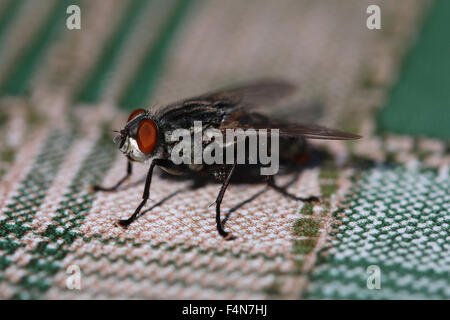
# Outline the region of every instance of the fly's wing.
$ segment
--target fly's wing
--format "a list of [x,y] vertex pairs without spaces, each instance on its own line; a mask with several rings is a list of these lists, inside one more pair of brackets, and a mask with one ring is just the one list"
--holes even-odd
[[223,131],[227,129],[279,129],[279,136],[292,137],[301,137],[311,139],[338,140],[353,140],[361,138],[361,136],[324,127],[311,124],[300,124],[276,121],[270,119],[260,114],[254,113],[247,113],[242,110],[240,110],[229,115],[221,125],[219,129]]
[[272,105],[295,91],[297,87],[288,81],[280,80],[264,80],[226,90],[212,92],[171,104],[157,111],[163,122],[174,128],[189,128],[194,120],[200,120],[212,124],[216,124],[220,130],[233,129],[280,129],[280,136],[301,137],[313,139],[346,140],[359,139],[360,136],[315,125],[306,125],[282,122],[270,119],[257,113],[249,113],[250,107],[261,105]]
[[293,93],[296,89],[296,86],[288,81],[282,80],[266,79],[268,80],[262,80],[226,90],[216,91],[187,99],[168,105],[156,112],[162,116],[168,113],[188,108],[193,108],[201,106],[208,107],[215,105],[219,105],[218,102],[221,102],[220,106],[237,108],[238,107],[249,107],[261,105],[273,104]]
[[282,80],[262,80],[257,82],[223,91],[219,91],[199,96],[200,100],[221,101],[233,102],[237,104],[248,105],[255,105],[253,106],[268,104],[272,104],[276,103],[281,99],[293,93],[297,87],[292,83]]

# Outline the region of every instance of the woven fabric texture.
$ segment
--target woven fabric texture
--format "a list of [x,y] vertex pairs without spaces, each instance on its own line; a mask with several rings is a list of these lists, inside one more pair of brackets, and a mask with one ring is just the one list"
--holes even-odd
[[[376,112],[384,105],[413,41],[417,38],[432,1],[333,0],[231,1],[128,0],[40,1],[37,7],[33,0],[0,0],[0,299],[85,299],[117,298],[185,299],[418,298],[450,298],[449,271],[449,147],[444,139],[394,135],[387,131],[377,132]],[[112,141],[112,129],[121,129],[131,109],[163,104],[225,86],[265,77],[289,79],[302,89],[274,113],[278,116],[314,122],[362,134],[364,139],[354,142],[312,142],[333,157],[321,167],[303,169],[301,176],[292,174],[279,177],[279,184],[292,181],[288,191],[299,196],[320,195],[321,203],[307,204],[287,198],[261,184],[230,185],[222,204],[223,213],[232,211],[226,226],[238,239],[225,242],[216,232],[213,203],[221,186],[212,183],[194,190],[190,181],[175,181],[156,173],[145,213],[125,231],[114,226],[115,220],[128,217],[141,200],[146,166],[138,166],[128,184],[115,193],[93,193],[89,187],[94,183],[112,185],[125,174],[126,161]],[[82,16],[82,30],[68,30],[65,25],[67,5],[79,4]],[[366,8],[373,3],[382,7],[382,30],[366,29]],[[381,290],[369,290],[366,285],[368,265],[377,265],[381,270]],[[71,290],[66,286],[71,265],[81,269],[81,290]]]

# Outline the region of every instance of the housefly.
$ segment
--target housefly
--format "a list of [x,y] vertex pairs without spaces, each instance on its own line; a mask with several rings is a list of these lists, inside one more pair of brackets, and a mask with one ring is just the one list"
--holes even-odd
[[[218,233],[228,241],[234,238],[229,232],[225,231],[220,209],[223,198],[232,176],[240,165],[235,159],[230,163],[178,163],[171,158],[171,153],[180,141],[175,141],[170,137],[170,133],[177,129],[186,129],[193,137],[195,123],[201,121],[203,133],[207,129],[214,129],[224,133],[229,129],[260,129],[269,130],[276,129],[279,136],[279,154],[280,162],[287,163],[298,163],[307,156],[306,139],[352,140],[360,138],[360,136],[315,125],[303,124],[287,121],[280,121],[259,113],[255,110],[258,105],[273,105],[281,99],[293,93],[296,88],[293,84],[280,80],[265,80],[230,89],[214,92],[191,98],[162,107],[151,108],[147,110],[137,109],[130,114],[125,126],[113,140],[119,144],[119,149],[128,159],[126,175],[111,187],[94,186],[95,191],[115,191],[132,173],[132,162],[143,162],[150,163],[143,194],[143,199],[134,212],[128,219],[118,221],[117,225],[126,228],[136,219],[149,198],[153,170],[157,166],[171,175],[193,174],[195,176],[204,176],[211,177],[222,184],[221,188],[215,201],[216,213],[216,222]],[[268,175],[265,181],[276,190],[282,191],[281,187],[277,186],[272,175]],[[297,198],[303,201],[316,201],[317,197]],[[247,173],[252,170],[244,169]]]

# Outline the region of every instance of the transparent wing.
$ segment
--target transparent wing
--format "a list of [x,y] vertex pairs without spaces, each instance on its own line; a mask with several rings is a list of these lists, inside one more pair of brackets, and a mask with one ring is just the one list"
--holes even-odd
[[234,105],[238,107],[246,106],[247,107],[273,104],[293,93],[298,88],[293,84],[284,80],[266,79],[229,89],[211,92],[198,96],[189,98],[166,106],[157,111],[158,113],[163,114],[172,111],[199,105],[210,106],[217,102],[223,102],[227,105]]
[[354,134],[332,129],[317,125],[311,124],[300,124],[277,121],[272,120],[260,114],[254,113],[245,113],[240,110],[229,116],[220,126],[221,130],[242,128],[240,129],[278,129],[280,136],[297,137],[302,137],[310,139],[341,140],[353,140],[361,138],[361,136]]

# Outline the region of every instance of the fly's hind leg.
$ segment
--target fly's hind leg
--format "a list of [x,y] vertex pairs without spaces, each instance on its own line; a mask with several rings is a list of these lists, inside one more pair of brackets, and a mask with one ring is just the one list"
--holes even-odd
[[269,175],[271,176],[268,176],[268,185],[276,191],[280,193],[285,196],[295,200],[299,200],[305,202],[318,202],[320,201],[319,197],[314,196],[306,197],[308,198],[298,197],[294,195],[295,194],[289,193],[286,189],[286,188],[276,185],[275,180],[273,175]]
[[226,240],[234,240],[235,238],[232,234],[224,230],[224,227],[223,222],[221,219],[220,207],[226,190],[230,182],[231,177],[235,169],[237,164],[235,162],[228,173],[223,183],[216,200],[215,202],[216,204],[216,221],[217,229],[220,235]]
[[127,163],[127,168],[126,175],[119,180],[114,186],[110,187],[103,187],[99,185],[95,185],[91,188],[95,191],[99,191],[108,192],[117,191],[117,190],[132,174],[132,163],[133,162],[129,161]]

